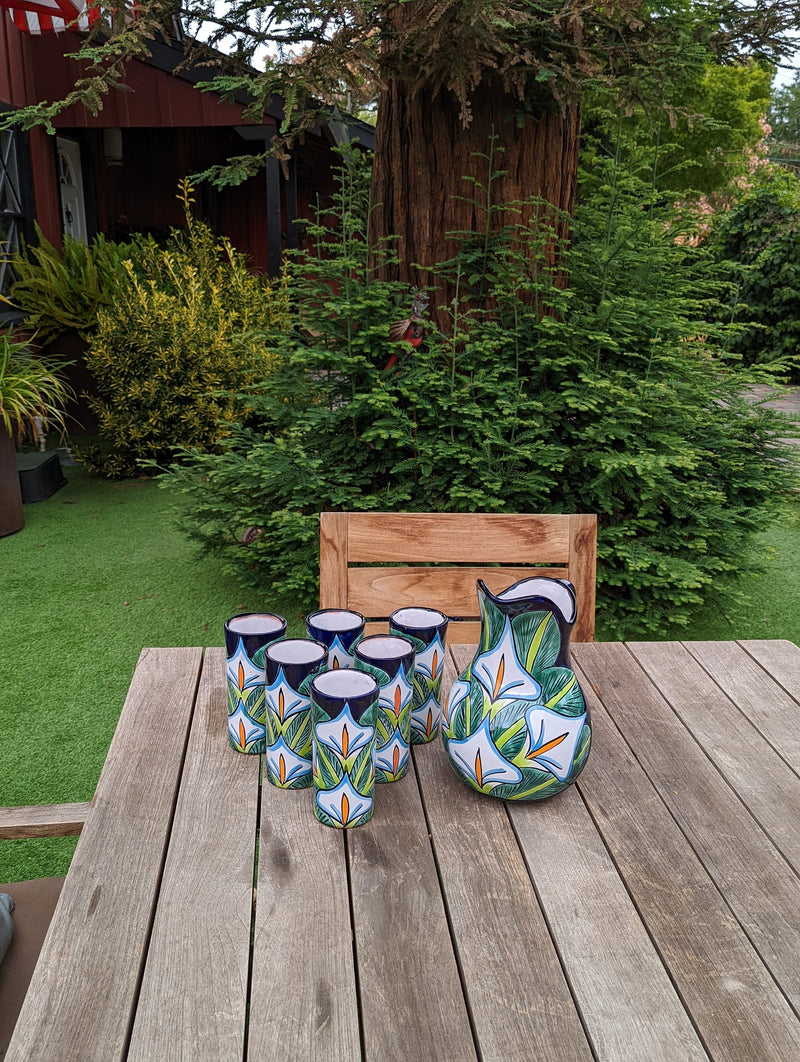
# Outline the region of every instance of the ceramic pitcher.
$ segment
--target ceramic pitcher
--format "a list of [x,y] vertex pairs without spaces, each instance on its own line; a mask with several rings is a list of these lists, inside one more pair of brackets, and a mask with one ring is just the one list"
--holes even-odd
[[580,685],[569,665],[569,638],[576,616],[576,600],[573,585],[565,580],[535,577],[520,581],[495,596],[480,579],[477,584],[482,625],[480,643],[472,661],[451,687],[442,719],[442,738],[452,766],[462,780],[480,792],[504,799],[536,801],[555,795],[575,780],[587,761],[591,742],[590,717]]

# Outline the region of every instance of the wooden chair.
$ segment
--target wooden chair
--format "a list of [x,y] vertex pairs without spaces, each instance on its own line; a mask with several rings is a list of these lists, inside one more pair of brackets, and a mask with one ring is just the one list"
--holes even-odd
[[[10,894],[15,901],[14,922],[14,935],[4,959],[0,964],[0,1059],[4,1057],[64,881],[64,877],[52,877],[0,885],[0,891]],[[0,808],[0,840],[11,839],[68,836],[80,833],[91,805],[87,803]]]
[[388,616],[397,608],[413,605],[439,608],[451,617],[447,638],[450,644],[479,641],[480,628],[475,581],[481,577],[492,592],[499,592],[520,579],[538,575],[570,579],[577,595],[577,617],[571,640],[592,641],[594,634],[597,517],[593,514],[566,515],[336,512],[320,513],[320,608],[351,608],[368,618],[367,634],[386,630]]

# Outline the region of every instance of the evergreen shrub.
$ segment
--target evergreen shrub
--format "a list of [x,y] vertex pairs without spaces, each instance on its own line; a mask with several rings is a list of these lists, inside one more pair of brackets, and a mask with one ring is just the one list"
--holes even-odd
[[734,285],[729,314],[744,327],[732,345],[747,364],[773,365],[776,370],[787,372],[795,383],[800,382],[800,180],[795,173],[770,165],[761,169],[753,186],[729,209],[719,215],[709,244],[715,258],[729,270]]
[[[429,323],[419,349],[388,339],[390,323],[408,315],[410,297],[398,284],[376,279],[392,248],[369,248],[366,237],[367,185],[362,165],[346,154],[334,211],[336,226],[311,225],[312,249],[298,259],[290,280],[294,325],[278,341],[278,365],[247,400],[247,421],[233,427],[218,453],[185,452],[183,463],[167,475],[169,485],[186,495],[185,531],[208,552],[222,556],[228,569],[276,603],[283,594],[311,609],[317,597],[319,511],[328,509],[446,511],[595,512],[599,515],[598,618],[605,638],[657,630],[667,623],[684,624],[692,608],[729,576],[758,567],[750,549],[753,533],[765,525],[772,501],[793,482],[787,449],[775,436],[788,430],[774,411],[747,403],[741,390],[756,377],[724,350],[730,329],[717,324],[722,289],[707,251],[682,239],[681,218],[663,207],[640,176],[596,155],[591,193],[576,212],[571,246],[555,255],[548,225],[513,226],[498,238],[485,231],[460,234],[461,253],[442,268],[460,292],[447,309],[448,327],[440,331]],[[491,212],[491,150],[486,184],[473,187],[477,211]]]
[[85,362],[96,383],[96,394],[87,399],[98,418],[98,441],[80,452],[89,469],[114,479],[134,475],[157,463],[169,462],[177,447],[213,448],[243,414],[245,390],[271,372],[276,359],[271,347],[272,334],[286,321],[286,283],[272,284],[248,270],[245,258],[224,238],[218,238],[209,227],[191,216],[189,186],[183,186],[187,228],[174,231],[164,248],[151,241],[142,242],[124,265],[126,278],[116,291],[113,304],[98,311],[96,332],[91,336]]

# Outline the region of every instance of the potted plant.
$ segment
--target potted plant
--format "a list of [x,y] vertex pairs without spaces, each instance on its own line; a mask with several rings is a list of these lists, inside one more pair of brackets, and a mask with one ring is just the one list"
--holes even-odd
[[22,498],[16,456],[16,443],[22,436],[28,424],[35,432],[35,419],[38,417],[65,430],[64,408],[70,396],[70,390],[58,374],[58,366],[31,353],[27,341],[15,340],[10,331],[0,334],[0,536],[11,534],[24,526]]

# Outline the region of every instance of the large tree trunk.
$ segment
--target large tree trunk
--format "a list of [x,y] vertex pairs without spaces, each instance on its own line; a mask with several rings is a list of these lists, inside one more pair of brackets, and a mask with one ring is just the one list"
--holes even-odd
[[[462,125],[459,102],[449,93],[441,90],[432,100],[423,90],[413,95],[405,83],[393,79],[382,93],[379,105],[372,187],[371,241],[397,235],[400,265],[383,273],[421,287],[433,282],[428,269],[455,256],[459,242],[446,236],[449,231],[485,231],[486,215],[475,202],[483,193],[463,177],[472,176],[486,186],[489,171],[488,156],[493,131],[496,145],[505,149],[494,157],[494,170],[506,172],[493,183],[492,198],[494,205],[538,197],[557,207],[548,216],[559,238],[566,238],[568,225],[561,214],[572,214],[576,185],[580,121],[579,108],[542,110],[528,116],[521,128],[516,121],[521,102],[486,82],[471,100],[472,120],[468,126]],[[453,293],[439,282],[433,305],[447,304]],[[494,231],[512,217],[497,212],[490,221]],[[434,311],[441,327],[445,327],[446,314]],[[526,220],[532,219],[538,208],[526,207]]]

